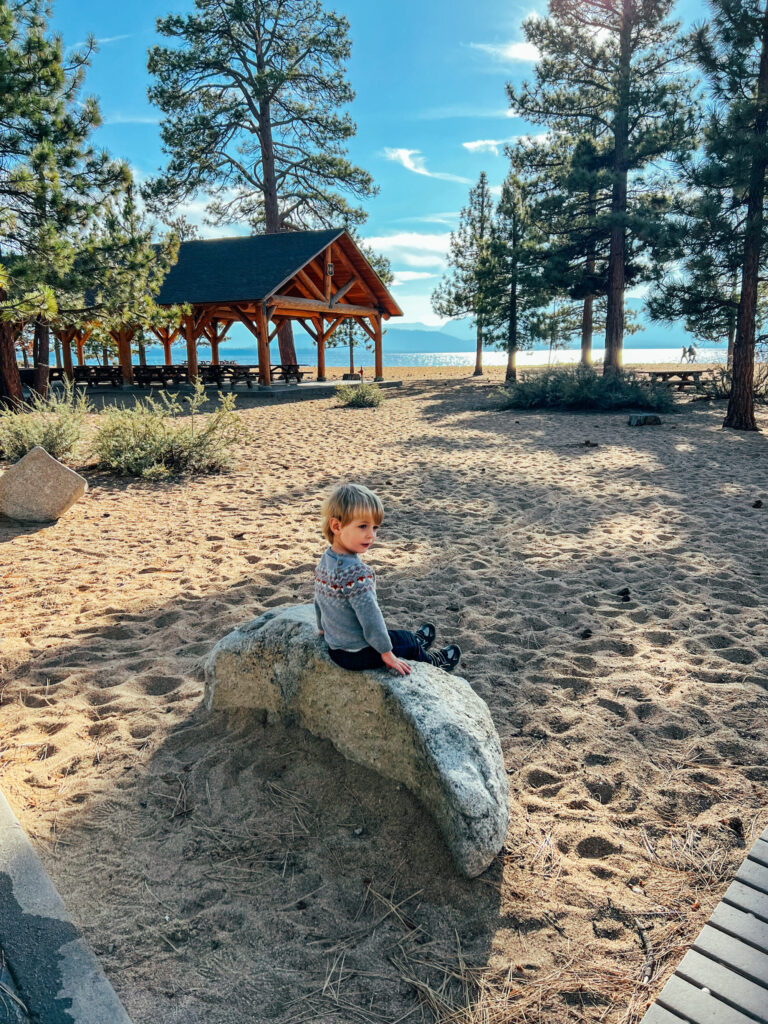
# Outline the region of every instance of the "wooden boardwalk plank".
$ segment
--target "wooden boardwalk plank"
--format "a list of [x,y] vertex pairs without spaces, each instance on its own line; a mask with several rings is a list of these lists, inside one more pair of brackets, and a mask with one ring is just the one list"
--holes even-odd
[[724,902],[731,904],[743,910],[753,913],[768,924],[768,894],[760,891],[748,885],[743,884],[740,880],[736,880],[730,885],[723,898]]
[[710,923],[715,926],[758,948],[762,951],[768,953],[768,924],[749,914],[721,902],[715,909],[710,918]]
[[768,1024],[768,827],[755,842],[721,901],[654,1003],[643,1018],[641,1024]]
[[643,1018],[641,1024],[687,1024],[684,1020],[655,1003],[649,1009]]
[[768,867],[768,842],[767,842],[761,838],[753,846],[748,855],[749,859],[757,861],[764,866]]
[[694,1024],[755,1024],[754,1018],[736,1010],[707,992],[690,984],[673,974],[658,999],[658,1004]]
[[736,875],[736,879],[740,880],[764,892],[768,892],[768,868],[747,858],[740,867]]
[[675,974],[698,987],[708,989],[712,995],[736,1005],[753,1016],[763,1024],[768,1024],[768,988],[752,981],[692,949],[686,954]]
[[768,955],[719,930],[706,925],[693,944],[693,948],[723,963],[734,967],[754,980],[768,985]]

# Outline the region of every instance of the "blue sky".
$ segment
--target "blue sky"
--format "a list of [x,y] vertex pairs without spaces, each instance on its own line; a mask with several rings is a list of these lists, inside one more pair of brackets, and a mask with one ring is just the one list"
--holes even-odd
[[[444,269],[448,240],[469,189],[485,169],[493,186],[499,186],[507,170],[503,142],[535,129],[508,113],[504,83],[518,82],[531,73],[533,55],[525,43],[520,23],[530,13],[546,13],[546,0],[475,0],[390,0],[385,4],[364,0],[339,0],[325,3],[348,17],[353,47],[347,75],[357,95],[350,111],[359,129],[349,148],[351,159],[372,174],[381,191],[368,205],[369,218],[362,234],[390,258],[396,276],[393,291],[409,322],[441,323],[432,312],[429,297]],[[147,101],[146,51],[158,38],[154,26],[157,16],[194,9],[191,0],[134,0],[129,4],[106,5],[102,0],[54,0],[54,25],[68,46],[82,42],[90,32],[100,41],[86,80],[86,92],[98,96],[104,121],[95,142],[130,163],[139,179],[153,174],[163,162],[157,112]],[[685,22],[702,17],[703,6],[693,0],[679,0],[676,15]],[[237,225],[202,229],[205,236],[232,234],[245,229]],[[202,201],[186,211],[192,221],[201,222]]]

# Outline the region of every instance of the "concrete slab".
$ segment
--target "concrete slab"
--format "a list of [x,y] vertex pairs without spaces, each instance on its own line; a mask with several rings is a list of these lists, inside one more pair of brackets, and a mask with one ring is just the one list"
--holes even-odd
[[107,979],[98,961],[73,923],[41,862],[4,797],[0,792],[0,946],[14,986],[14,993],[24,1005],[27,1014],[19,1019],[26,1024],[27,1019],[42,1024],[129,1024],[129,1017]]

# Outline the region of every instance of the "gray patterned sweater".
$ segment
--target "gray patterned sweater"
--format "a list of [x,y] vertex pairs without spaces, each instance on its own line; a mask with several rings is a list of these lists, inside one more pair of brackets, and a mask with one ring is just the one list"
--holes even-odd
[[322,631],[330,649],[353,652],[371,646],[381,654],[393,649],[383,616],[377,602],[374,570],[360,560],[357,555],[338,554],[329,546],[315,569],[315,607],[318,629]]

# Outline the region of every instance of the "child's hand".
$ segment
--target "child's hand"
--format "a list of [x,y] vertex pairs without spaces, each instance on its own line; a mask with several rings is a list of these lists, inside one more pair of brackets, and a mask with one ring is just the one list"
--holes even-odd
[[411,673],[411,666],[406,662],[395,657],[392,651],[381,654],[382,660],[387,667],[395,670],[401,675],[406,675]]

